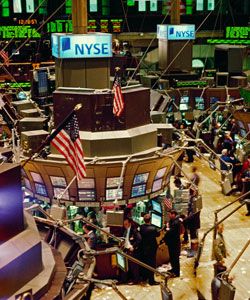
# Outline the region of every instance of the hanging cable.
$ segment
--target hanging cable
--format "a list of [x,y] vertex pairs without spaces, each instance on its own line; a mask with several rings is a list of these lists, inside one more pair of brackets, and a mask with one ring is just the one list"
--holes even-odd
[[[135,70],[132,75],[128,81],[126,86],[129,86],[129,84],[131,80],[134,76],[138,70],[143,61],[149,50],[152,44],[155,40],[157,38],[157,34],[156,33],[150,42],[147,48],[139,62]],[[175,0],[171,2],[171,5],[169,10],[165,16],[164,17],[160,25],[162,25],[165,21],[167,17],[168,17],[170,12],[172,8],[172,7],[176,1],[177,0]]]
[[[181,53],[183,51],[190,41],[189,39],[180,50],[169,64],[164,70],[161,75],[156,81],[152,87],[153,90],[154,88],[159,81],[166,72],[174,62],[179,56]],[[202,22],[198,27],[195,32],[197,33],[202,26],[207,20],[213,12],[212,10],[205,18]]]

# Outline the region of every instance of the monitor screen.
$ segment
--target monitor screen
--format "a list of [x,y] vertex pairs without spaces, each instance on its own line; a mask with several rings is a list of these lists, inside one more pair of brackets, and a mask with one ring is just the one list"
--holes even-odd
[[116,256],[117,266],[125,272],[126,272],[128,268],[127,265],[127,260],[122,254],[118,253],[116,253]]
[[152,191],[153,192],[160,190],[162,188],[162,184],[163,180],[162,178],[160,179],[158,179],[153,182]]
[[44,184],[42,183],[44,183],[42,178],[40,174],[39,173],[31,172],[30,173],[31,175],[34,181],[35,182]]
[[183,104],[189,104],[189,96],[184,96],[180,98],[180,103]]
[[[118,187],[118,186],[120,182],[120,177],[110,177],[112,178],[107,178],[107,182],[106,186],[107,188]],[[123,184],[123,177],[121,181],[121,187]]]
[[200,97],[195,97],[195,108],[199,110],[204,110],[205,108],[204,102],[204,98]]
[[179,110],[182,111],[187,111],[188,109],[188,105],[184,103],[185,104],[180,104],[179,106]]
[[[53,188],[54,193],[54,197],[56,198],[61,195],[61,194],[64,190],[64,188],[60,188],[57,187]],[[67,191],[63,194],[62,199],[70,200],[69,199],[69,192]]]
[[47,193],[46,188],[44,184],[36,183],[35,184],[36,193],[43,196],[47,196]]
[[151,216],[151,224],[155,225],[157,227],[161,228],[162,226],[162,216],[154,213],[152,211]]
[[46,96],[48,93],[48,75],[47,71],[38,71],[38,92],[39,96]]
[[32,190],[31,187],[30,181],[26,178],[24,178],[24,184],[27,189]]
[[157,171],[156,177],[155,175],[155,180],[158,179],[162,178],[165,174],[167,168],[165,167],[160,169]]
[[241,138],[242,136],[244,138],[245,137],[247,133],[245,129],[241,128],[240,131]]
[[219,100],[217,97],[210,97],[210,105],[217,103]]
[[179,109],[181,111],[187,111],[189,107],[189,98],[188,96],[184,96],[180,98],[180,102]]
[[67,187],[65,186],[67,186],[66,179],[64,177],[50,176],[51,181],[53,186]]
[[149,173],[144,173],[140,174],[136,174],[134,178],[133,184],[136,185],[134,184],[139,184],[146,183],[148,179]]
[[244,126],[243,122],[238,120],[237,123],[239,127],[239,128],[243,128],[244,130]]
[[96,190],[89,190],[85,189],[81,190],[82,189],[78,190],[78,195],[79,201],[94,201],[96,200],[95,191]]
[[152,200],[152,208],[155,212],[162,213],[162,208],[161,204],[157,201],[156,200]]
[[93,178],[84,178],[80,181],[78,181],[78,188],[81,189],[94,189],[95,187],[95,179]]
[[118,192],[118,196],[117,193],[117,188],[113,188],[115,189],[106,189],[106,201],[108,201],[115,200],[117,196],[117,199],[121,200],[123,196],[123,189],[120,189]]
[[144,196],[146,193],[146,184],[142,184],[142,185],[133,186],[132,189],[131,197],[133,197]]

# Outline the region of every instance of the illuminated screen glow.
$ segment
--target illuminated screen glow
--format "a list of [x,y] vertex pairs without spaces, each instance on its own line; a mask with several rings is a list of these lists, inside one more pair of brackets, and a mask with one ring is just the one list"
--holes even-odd
[[47,193],[46,188],[44,184],[36,183],[35,184],[36,193],[43,196],[47,196]]
[[118,253],[116,253],[116,259],[118,267],[125,271],[126,271],[126,259],[122,254]]
[[13,0],[13,9],[14,13],[22,13],[22,5],[21,0]]
[[[107,184],[106,186],[107,188],[118,187],[118,186],[120,182],[120,177],[110,177],[112,178],[107,178]],[[121,180],[121,187],[123,184],[123,177]]]
[[162,178],[165,174],[167,168],[165,167],[163,168],[162,168],[158,170],[156,175],[155,178],[156,179]]
[[157,212],[160,213],[162,213],[162,209],[161,205],[158,201],[152,200],[152,209]]
[[26,12],[29,13],[34,13],[34,0],[26,0]]
[[96,200],[95,191],[96,190],[78,190],[78,193],[79,201],[94,201]]
[[61,34],[53,33],[52,36],[52,55],[58,58],[62,58],[66,59],[73,58],[95,58],[108,57],[112,57],[112,35],[107,33],[93,33],[81,35],[73,34]]
[[155,214],[156,213],[151,213],[151,224],[156,226],[157,227],[161,228],[162,226],[162,219],[161,215]]
[[131,197],[133,197],[144,196],[146,193],[146,184],[142,184],[142,185],[133,186],[132,189]]
[[31,175],[34,181],[35,182],[43,184],[44,183],[42,178],[40,174],[35,172],[30,172]]
[[134,184],[139,184],[146,183],[148,179],[149,173],[144,173],[140,174],[136,174],[134,178],[133,184],[136,185]]
[[195,108],[199,110],[203,110],[205,109],[204,102],[204,98],[200,97],[195,97]]
[[[54,196],[55,197],[57,197],[61,195],[61,194],[64,190],[64,188],[53,187],[55,188],[53,188]],[[69,192],[67,191],[63,194],[62,199],[70,200],[69,199]]]
[[[124,190],[120,189],[117,194],[117,189],[117,188],[113,189],[106,189],[106,201],[108,201],[115,200],[116,198],[120,200],[122,199],[123,195],[123,191]],[[117,195],[117,198],[116,196]]]
[[63,177],[54,176],[50,176],[51,181],[53,186],[65,187],[67,186],[66,179]]
[[94,178],[84,178],[80,181],[78,181],[78,188],[85,189],[94,189],[95,187],[95,182]]
[[162,178],[157,180],[156,179],[153,183],[152,190],[152,192],[155,192],[161,189],[162,187],[162,183],[163,179]]

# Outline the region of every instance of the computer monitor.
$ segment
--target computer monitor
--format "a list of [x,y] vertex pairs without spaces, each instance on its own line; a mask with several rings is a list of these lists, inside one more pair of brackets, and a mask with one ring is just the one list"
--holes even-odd
[[133,185],[132,190],[131,197],[135,197],[144,196],[146,193],[146,184],[142,184],[134,186]]
[[152,207],[153,211],[157,212],[161,214],[162,212],[162,208],[161,204],[157,201],[156,200],[152,200]]
[[161,282],[160,288],[161,286],[161,294],[162,300],[173,300],[172,292],[163,284]]
[[162,226],[162,216],[153,212],[151,214],[151,224],[159,228],[163,227]]
[[158,179],[153,182],[152,191],[153,192],[159,191],[162,187],[163,178],[159,178],[161,179]]
[[180,98],[180,102],[179,109],[181,111],[187,111],[189,106],[189,98],[188,96],[184,96]]
[[142,173],[140,174],[136,174],[134,178],[133,184],[135,185],[136,184],[146,183],[148,179],[149,173]]
[[210,105],[212,105],[216,104],[219,100],[219,98],[215,97],[210,97]]
[[195,108],[198,110],[204,110],[205,108],[204,102],[204,98],[202,97],[195,97]]
[[125,272],[127,272],[128,268],[128,263],[126,258],[120,253],[116,253],[116,258],[117,266]]

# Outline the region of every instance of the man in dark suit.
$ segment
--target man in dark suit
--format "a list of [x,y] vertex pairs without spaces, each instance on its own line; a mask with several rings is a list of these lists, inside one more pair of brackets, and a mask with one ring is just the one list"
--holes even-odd
[[[132,256],[137,259],[140,259],[140,252],[141,236],[139,232],[136,227],[132,224],[132,220],[129,218],[125,218],[123,223],[124,227],[124,235],[123,235],[125,239],[124,250],[126,253]],[[129,261],[128,265],[129,269],[126,279],[131,279],[133,283],[137,284],[140,280],[139,271],[139,265]],[[123,276],[125,275],[124,273]]]
[[173,277],[179,277],[180,275],[180,263],[179,259],[181,247],[180,234],[180,229],[181,229],[179,217],[178,218],[177,213],[175,210],[171,210],[169,214],[170,221],[169,222],[166,229],[166,233],[164,239],[168,247],[170,261],[172,268],[170,271],[172,273]]
[[[140,231],[142,239],[142,261],[146,264],[154,268],[156,267],[156,254],[158,245],[157,244],[156,237],[160,236],[160,231],[158,231],[157,227],[151,224],[151,216],[147,213],[144,217],[144,222],[146,223],[140,226]],[[158,284],[154,279],[154,273],[146,269],[143,269],[143,276],[145,280],[148,280],[149,284],[152,285]]]

